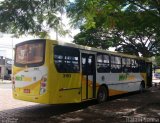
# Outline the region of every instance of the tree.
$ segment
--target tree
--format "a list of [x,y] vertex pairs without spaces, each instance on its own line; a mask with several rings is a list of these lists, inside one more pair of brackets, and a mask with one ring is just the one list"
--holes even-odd
[[108,49],[111,45],[112,47],[112,41],[109,41],[110,37],[107,32],[105,34],[105,30],[104,30],[101,28],[95,28],[87,29],[87,30],[83,27],[81,27],[81,32],[74,37],[74,41],[73,42],[77,44],[84,45],[88,46],[95,47],[103,49]]
[[[97,28],[86,29],[84,28],[80,30],[82,31],[74,37],[74,42],[78,44],[91,46],[92,47],[96,47],[104,49],[108,49],[111,46],[116,48],[116,52],[117,51],[138,56],[141,55],[145,57],[149,57],[159,53],[160,49],[160,42],[154,40],[158,37],[155,35],[151,33],[153,32],[149,31],[147,33],[147,29],[146,31],[139,31],[141,30],[134,32],[135,31],[124,30],[122,31],[118,29],[113,29],[105,30]],[[153,44],[150,43],[153,42]]]
[[69,0],[5,0],[2,2],[0,2],[0,32],[9,33],[17,35],[30,34],[38,36],[43,37],[47,36],[50,29],[58,30],[61,34],[62,34],[66,32],[62,29],[62,27],[60,23],[61,19],[59,15],[58,17],[58,14],[63,12],[64,8],[68,1]]
[[[128,20],[124,20],[127,19],[126,13],[127,14],[128,12],[132,16],[131,12],[132,14],[133,12],[133,17],[135,13],[138,13],[139,17],[153,17],[147,19],[145,23],[145,26],[146,24],[148,25],[150,23],[146,23],[147,22],[155,23],[155,25],[160,25],[159,23],[160,15],[160,11],[159,7],[160,5],[160,1],[158,0],[113,0],[88,0],[84,1],[76,0],[75,1],[70,3],[71,4],[67,7],[68,12],[68,16],[72,18],[72,23],[74,26],[78,26],[82,24],[87,28],[96,27],[96,21],[99,20],[101,21],[101,26],[109,27],[113,28],[112,27],[116,26],[116,21],[120,22],[130,23]],[[149,20],[152,19],[152,21]],[[134,21],[134,18],[132,18],[133,19]]]
[[[160,23],[160,8],[159,10],[160,2],[157,0],[118,0],[120,1],[114,0],[87,0],[84,2],[76,0],[76,2],[70,4],[68,8],[68,16],[73,18],[72,21],[73,25],[79,26],[83,25],[82,26],[86,28],[86,30],[82,32],[78,35],[81,35],[81,33],[88,33],[87,30],[93,29],[91,30],[103,29],[103,33],[101,30],[102,35],[109,35],[109,37],[107,41],[106,39],[106,43],[112,41],[111,45],[117,48],[115,49],[121,52],[126,52],[130,54],[134,54],[138,55],[141,54],[146,57],[149,57],[156,54],[160,52],[160,27],[159,29]],[[98,34],[94,33],[95,37],[100,33],[101,32],[96,32]],[[98,40],[100,43],[102,38],[98,38],[101,40]],[[76,37],[76,39],[78,39],[77,35]],[[98,45],[95,46],[99,47]]]

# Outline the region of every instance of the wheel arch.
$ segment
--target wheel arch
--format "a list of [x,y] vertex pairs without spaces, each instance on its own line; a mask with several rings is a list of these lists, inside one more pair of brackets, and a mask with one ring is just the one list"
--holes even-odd
[[102,86],[106,88],[107,94],[109,97],[109,89],[107,85],[107,84],[104,83],[100,85],[97,92],[97,95],[100,88],[101,86],[102,88]]
[[108,86],[105,84],[101,84],[98,89],[97,98],[98,103],[102,103],[108,100],[109,99]]
[[145,81],[143,79],[140,84],[141,84],[144,89],[145,87]]

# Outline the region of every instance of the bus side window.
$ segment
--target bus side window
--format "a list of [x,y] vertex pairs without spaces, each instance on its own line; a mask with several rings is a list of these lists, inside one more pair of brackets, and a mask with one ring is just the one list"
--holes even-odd
[[139,68],[138,61],[135,59],[131,59],[131,64],[132,72],[135,73],[139,72]]
[[97,56],[97,72],[100,73],[106,73],[110,72],[110,62],[109,55],[108,54],[104,54],[98,53]]
[[58,72],[63,73],[75,73],[80,71],[79,62],[79,54],[80,54],[78,49],[64,46],[55,46],[54,49],[54,63],[56,68]]
[[117,56],[113,56],[112,54],[111,59],[111,72],[114,73],[121,73],[122,72],[121,61],[121,57]]
[[131,59],[129,58],[122,58],[122,69],[124,73],[128,73],[131,72]]

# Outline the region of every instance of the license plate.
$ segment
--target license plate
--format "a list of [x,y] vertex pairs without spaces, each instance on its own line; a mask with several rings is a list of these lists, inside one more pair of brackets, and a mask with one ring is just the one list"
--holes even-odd
[[30,89],[24,89],[24,93],[30,93]]

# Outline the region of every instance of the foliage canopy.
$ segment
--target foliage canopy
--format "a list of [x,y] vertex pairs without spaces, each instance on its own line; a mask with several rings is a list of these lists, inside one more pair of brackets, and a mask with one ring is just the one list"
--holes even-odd
[[[81,26],[83,30],[76,36],[74,42],[81,44],[89,44],[91,47],[93,44],[97,44],[93,46],[106,49],[110,46],[115,46],[117,51],[124,52],[137,55],[141,54],[146,57],[149,57],[154,55],[160,53],[160,7],[159,9],[160,4],[160,0],[117,0],[89,0],[83,1],[75,0],[75,2],[70,4],[68,8],[68,16],[72,18],[72,22],[73,26]],[[104,35],[99,39],[99,34]],[[103,48],[102,44],[107,44],[107,46],[103,45],[104,46]],[[104,42],[104,37],[107,37],[105,41]]]
[[1,2],[0,3],[0,32],[10,33],[13,34],[17,35],[30,34],[36,35],[42,37],[43,37],[47,36],[50,29],[58,30],[60,34],[64,34],[65,32],[62,28],[61,23],[60,25],[61,20],[60,16],[57,16],[64,11],[64,8],[68,1],[69,0],[5,0]]

